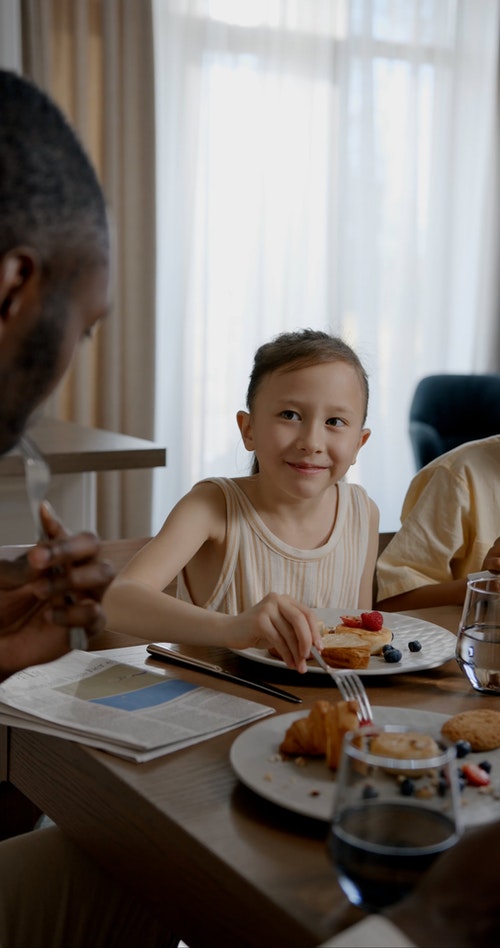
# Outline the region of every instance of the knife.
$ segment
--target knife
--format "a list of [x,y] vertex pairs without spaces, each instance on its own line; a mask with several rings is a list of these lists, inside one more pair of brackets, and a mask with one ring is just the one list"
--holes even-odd
[[197,669],[221,678],[271,695],[295,703],[302,703],[302,699],[295,695],[272,686],[238,677],[226,671],[219,665],[179,653],[169,648],[154,643],[147,645],[147,651],[154,657]]

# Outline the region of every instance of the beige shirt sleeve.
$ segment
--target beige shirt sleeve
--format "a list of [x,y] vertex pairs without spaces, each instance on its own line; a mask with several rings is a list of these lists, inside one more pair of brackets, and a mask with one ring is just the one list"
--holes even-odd
[[322,944],[321,948],[415,948],[415,946],[393,923],[381,916],[371,915]]
[[483,559],[496,534],[494,524],[499,515],[490,499],[490,492],[478,492],[472,480],[445,466],[426,467],[413,479],[404,502],[401,517],[401,527],[379,558],[377,565],[378,600],[382,600],[431,583],[440,583],[466,577],[469,573],[481,569]]

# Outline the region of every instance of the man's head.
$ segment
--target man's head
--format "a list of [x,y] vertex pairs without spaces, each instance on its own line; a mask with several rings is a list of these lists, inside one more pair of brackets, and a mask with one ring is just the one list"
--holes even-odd
[[109,237],[106,208],[102,191],[89,159],[59,109],[35,86],[14,74],[0,70],[0,454],[15,444],[31,412],[53,389],[66,369],[78,341],[106,311],[108,294]]

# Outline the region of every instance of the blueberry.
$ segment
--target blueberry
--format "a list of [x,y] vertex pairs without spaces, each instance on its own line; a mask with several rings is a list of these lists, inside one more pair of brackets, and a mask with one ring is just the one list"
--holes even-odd
[[465,775],[461,769],[460,768],[457,772],[458,780],[459,791],[462,792],[467,785],[467,779]]
[[366,784],[363,788],[362,793],[362,799],[373,799],[378,797],[378,790],[374,786],[370,784]]
[[387,650],[384,654],[384,658],[386,662],[391,663],[396,663],[401,661],[402,655],[400,650],[393,647]]
[[455,742],[456,754],[457,758],[462,758],[466,756],[471,753],[472,748],[470,742],[466,740],[462,739]]
[[384,656],[387,651],[390,651],[394,649],[394,646],[391,644],[385,644],[382,648],[382,654],[384,654]]
[[478,764],[479,767],[487,773],[491,773],[492,767],[491,761],[485,760]]
[[414,781],[409,778],[405,778],[401,783],[401,787],[400,787],[402,795],[407,796],[412,796],[415,788]]
[[417,640],[416,640],[408,642],[408,647],[411,652],[416,652],[420,651],[422,647],[421,643]]
[[448,789],[448,782],[446,778],[441,774],[438,781],[438,786],[437,788],[439,797],[443,797],[447,795]]

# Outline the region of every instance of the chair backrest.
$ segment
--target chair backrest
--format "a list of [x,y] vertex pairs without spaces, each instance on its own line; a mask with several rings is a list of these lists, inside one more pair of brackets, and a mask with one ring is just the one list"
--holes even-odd
[[[379,538],[377,560],[396,533],[392,531],[390,532],[379,532]],[[373,580],[372,602],[374,606],[378,598],[378,594],[377,573],[375,568]]]
[[432,460],[463,443],[500,433],[500,373],[490,374],[438,374],[425,377],[418,383],[410,406],[409,433],[417,471]]
[[[103,557],[111,562],[116,572],[119,572],[140,549],[149,541],[150,537],[139,538],[110,540],[102,540],[102,553]],[[21,545],[8,545],[0,546],[0,559],[12,560],[20,556],[29,550],[34,544],[25,544]],[[175,578],[163,591],[169,594],[175,596],[177,587],[177,581]]]
[[[113,540],[106,540],[102,541],[102,549],[103,557],[110,560],[117,572],[149,541],[150,537],[137,538]],[[23,544],[21,545],[6,545],[0,546],[0,559],[8,560],[12,560],[20,556],[32,548],[33,544]]]

